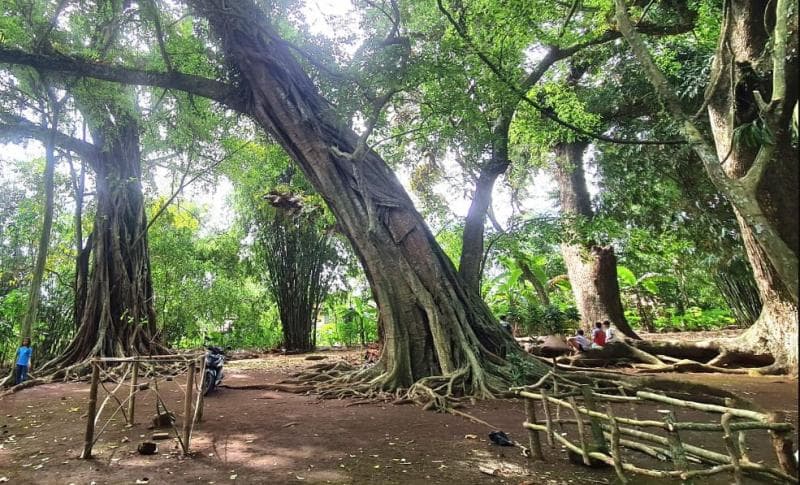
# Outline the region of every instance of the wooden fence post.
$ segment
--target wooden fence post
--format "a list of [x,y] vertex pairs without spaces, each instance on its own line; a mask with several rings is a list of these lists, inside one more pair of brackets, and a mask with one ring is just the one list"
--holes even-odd
[[615,471],[620,481],[623,485],[629,483],[624,473],[620,449],[620,431],[611,405],[609,404],[606,409],[610,419],[611,433],[611,453],[614,463]]
[[186,385],[183,420],[183,453],[188,454],[190,447],[190,443],[191,431],[193,426],[192,405],[194,387],[195,367],[195,362],[193,359],[189,364]]
[[85,433],[84,446],[83,452],[80,458],[87,459],[92,458],[92,449],[94,441],[94,434],[97,405],[97,398],[100,372],[99,363],[96,359],[92,359],[91,363],[92,367],[92,372],[88,411],[87,414],[87,424]]
[[733,474],[735,485],[741,485],[743,482],[743,477],[740,462],[740,455],[738,447],[738,444],[735,439],[734,433],[731,432],[730,423],[732,415],[728,413],[724,413],[721,418],[721,425],[724,431],[723,440],[726,448],[731,459],[731,463],[733,466]]
[[138,357],[132,362],[132,374],[130,388],[129,393],[128,410],[129,424],[133,425],[135,422],[135,402],[138,383],[139,366],[139,362]]
[[[529,445],[531,452],[531,457],[535,460],[544,461],[543,453],[541,447],[538,431],[528,428],[529,441]],[[535,403],[532,399],[524,398],[525,409],[526,413],[527,421],[532,424],[538,424],[535,409]]]
[[555,446],[554,442],[552,421],[550,413],[549,402],[546,390],[542,389],[540,392],[546,423],[545,422],[547,431],[546,435],[548,444],[551,448]]
[[[784,431],[769,430],[769,432],[774,450],[775,450],[776,456],[781,468],[786,474],[797,477],[798,470],[797,464],[794,459],[790,434]],[[785,422],[785,412],[778,412],[768,413],[768,419],[770,423],[776,423]]]
[[576,419],[577,428],[579,436],[581,453],[582,453],[583,461],[586,466],[591,466],[591,461],[588,447],[586,443],[586,438],[584,429],[584,425],[581,413],[579,412],[577,404],[573,396],[569,396],[568,401]]
[[[687,472],[689,468],[688,462],[683,445],[677,430],[673,427],[676,420],[673,411],[668,411],[664,421],[666,422],[668,429],[667,437],[673,462],[676,469],[683,472]],[[681,483],[687,484],[692,482],[691,481],[682,479]]]
[[203,417],[204,407],[204,388],[203,386],[205,378],[206,368],[206,360],[205,355],[200,356],[201,361],[200,372],[198,375],[199,386],[199,390],[197,402],[197,408],[195,411],[195,424],[201,421]]
[[[599,451],[605,453],[609,451],[604,437],[600,418],[589,415],[594,444],[592,451]],[[594,400],[594,396],[590,386],[585,384],[580,386],[586,408],[591,411],[598,411]]]

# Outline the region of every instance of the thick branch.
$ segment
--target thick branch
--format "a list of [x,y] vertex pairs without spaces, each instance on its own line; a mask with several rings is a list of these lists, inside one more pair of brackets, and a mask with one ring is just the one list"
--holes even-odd
[[26,65],[46,71],[59,72],[71,75],[129,84],[153,86],[182,91],[211,99],[242,113],[248,113],[247,108],[238,88],[225,83],[197,76],[175,72],[168,73],[135,69],[119,66],[97,63],[79,58],[56,54],[49,55],[29,53],[18,49],[0,48],[0,63]]
[[[52,131],[21,117],[5,113],[0,113],[0,139],[26,138],[39,140],[43,143],[47,143],[48,139],[52,136]],[[96,147],[91,144],[59,132],[55,136],[55,144],[63,149],[71,151],[90,161],[95,159],[98,155],[98,151]]]

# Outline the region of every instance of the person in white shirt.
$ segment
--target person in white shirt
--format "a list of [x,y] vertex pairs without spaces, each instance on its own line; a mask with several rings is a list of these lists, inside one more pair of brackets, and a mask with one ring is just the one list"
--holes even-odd
[[617,337],[616,329],[610,321],[606,320],[602,324],[606,337],[606,343],[614,342],[619,340]]
[[568,338],[567,343],[577,352],[582,352],[589,349],[591,346],[591,342],[586,338],[584,334],[584,330],[578,329],[575,336]]

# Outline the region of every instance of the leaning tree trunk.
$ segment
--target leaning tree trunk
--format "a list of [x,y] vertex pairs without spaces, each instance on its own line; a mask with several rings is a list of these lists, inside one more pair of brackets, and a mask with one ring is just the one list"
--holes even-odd
[[133,118],[123,113],[115,112],[115,119],[94,120],[92,134],[96,146],[101,147],[96,159],[89,161],[95,173],[96,187],[96,211],[89,249],[90,271],[78,329],[70,344],[61,356],[46,364],[46,370],[60,371],[94,356],[117,357],[165,351],[156,339],[156,325],[147,241],[145,208],[140,180],[141,176],[138,125]]
[[[767,22],[764,2],[749,0],[732,0],[726,42],[734,48],[719,48],[713,71],[718,73],[719,78],[708,108],[718,156],[724,161],[723,168],[729,177],[739,180],[750,169],[758,152],[758,147],[734,135],[734,130],[747,128],[759,120],[758,102],[754,93],[759,92],[766,98],[772,90],[772,74],[769,60],[770,34],[765,29]],[[797,374],[798,360],[798,309],[777,271],[756,239],[753,227],[736,212],[745,248],[759,291],[763,306],[759,318],[741,337],[738,342],[742,348],[757,354],[772,354],[777,364]],[[794,253],[798,255],[798,191],[797,151],[791,144],[791,134],[784,129],[772,134],[776,152],[757,189],[757,202],[780,236]],[[794,51],[787,54],[789,61],[788,92],[797,91],[797,16],[792,14],[793,22],[790,29]],[[786,113],[786,127],[790,115]]]
[[453,377],[453,389],[487,397],[508,384],[508,369],[497,353],[514,343],[509,335],[505,335],[478,294],[467,290],[452,263],[441,249],[393,172],[373,150],[366,150],[363,156],[352,157],[359,145],[359,138],[322,96],[259,8],[250,1],[189,0],[210,22],[213,29],[221,38],[226,58],[239,75],[249,103],[249,111],[298,164],[329,206],[363,266],[379,310],[384,344],[380,362],[369,379],[370,387],[384,389],[406,388],[428,376],[445,375]]
[[[639,338],[627,323],[621,301],[617,273],[616,259],[613,247],[569,242],[565,242],[560,245],[577,307],[585,325],[591,326],[594,322],[608,320],[616,325],[620,332],[631,338]],[[559,143],[555,148],[556,159],[554,168],[555,176],[559,189],[559,197],[562,215],[565,219],[576,218],[591,219],[594,215],[585,179],[582,157],[588,143],[584,142]]]

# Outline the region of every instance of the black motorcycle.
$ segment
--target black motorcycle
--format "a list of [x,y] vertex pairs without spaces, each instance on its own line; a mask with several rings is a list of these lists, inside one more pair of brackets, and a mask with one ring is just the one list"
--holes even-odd
[[206,346],[207,352],[205,358],[205,371],[203,379],[203,394],[206,395],[219,386],[223,378],[224,350],[215,346]]

